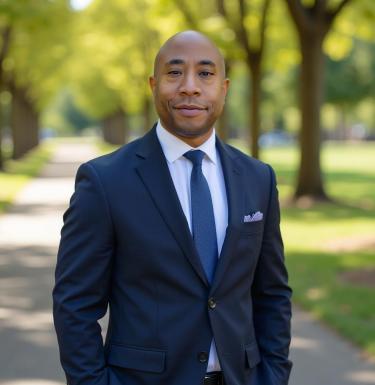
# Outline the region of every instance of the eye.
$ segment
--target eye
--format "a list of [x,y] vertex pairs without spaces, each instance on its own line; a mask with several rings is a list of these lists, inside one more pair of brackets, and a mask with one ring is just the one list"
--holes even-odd
[[175,76],[179,76],[182,72],[179,70],[170,70],[169,72],[168,70],[168,75],[175,77]]
[[199,74],[200,76],[204,78],[208,78],[214,75],[214,73],[209,71],[201,71]]

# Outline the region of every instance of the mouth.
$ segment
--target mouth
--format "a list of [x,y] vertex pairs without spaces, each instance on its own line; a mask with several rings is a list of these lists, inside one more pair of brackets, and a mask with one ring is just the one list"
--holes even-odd
[[180,104],[178,105],[173,106],[173,110],[177,110],[177,112],[183,116],[190,117],[194,117],[202,113],[202,112],[207,110],[207,108],[199,105],[191,104]]

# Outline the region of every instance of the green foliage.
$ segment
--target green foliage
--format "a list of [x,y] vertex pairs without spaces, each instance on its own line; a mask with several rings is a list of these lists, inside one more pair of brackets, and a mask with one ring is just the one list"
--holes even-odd
[[[73,12],[65,0],[43,1],[5,0],[0,3],[0,28],[10,24],[12,28],[11,50],[3,65],[9,77],[13,77],[18,84],[26,87],[40,109],[44,110],[64,87],[72,91],[77,108],[99,120],[121,108],[128,114],[142,114],[145,101],[150,95],[147,79],[152,70],[154,56],[161,43],[171,35],[183,29],[196,28],[209,35],[222,49],[231,67],[241,68],[245,55],[236,38],[233,28],[239,21],[239,6],[237,1],[223,1],[229,22],[223,18],[215,0],[206,1],[199,6],[186,0],[143,0],[135,3],[129,0],[95,0],[85,11]],[[297,85],[291,82],[291,70],[300,60],[298,44],[284,1],[273,0],[267,17],[264,94],[263,116],[265,129],[271,127],[286,114],[293,116],[294,101],[293,88]],[[353,44],[353,37],[370,41],[374,38],[375,6],[373,0],[360,0],[349,4],[337,20],[325,44],[326,52],[335,60],[345,60],[336,64],[345,69],[333,72],[337,75],[350,72],[352,57],[347,57],[352,50],[356,50],[357,43]],[[246,15],[244,22],[253,48],[259,43],[259,31],[261,0],[245,1]],[[228,98],[233,110],[231,118],[233,128],[247,125],[246,113],[236,92],[231,92]],[[373,80],[373,67],[365,66],[367,51],[362,49],[360,63],[356,58],[355,71],[350,73],[348,79],[357,76]],[[251,81],[244,71],[234,69],[233,79],[241,97],[249,96],[247,91],[240,90]],[[355,87],[348,87],[353,101],[365,98],[354,92]],[[333,7],[338,3],[332,0],[328,3]],[[347,84],[341,81],[335,84]]]
[[247,101],[249,97],[248,83],[249,77],[246,67],[242,63],[237,63],[232,67],[230,76],[231,80],[230,86],[227,98],[227,102],[229,118],[230,124],[231,122],[232,136],[241,136],[248,126],[248,114],[246,113],[247,109]]
[[[63,65],[68,53],[70,12],[65,0],[47,1],[41,0],[37,1],[2,1],[0,13],[2,15],[1,24],[11,26],[11,43],[10,50],[3,64],[7,78],[14,82],[19,86],[26,88],[38,107],[42,108],[60,87],[64,77],[64,70]],[[59,27],[64,24],[64,28]]]
[[[373,0],[357,0],[351,2],[343,11],[341,15],[335,20],[333,28],[329,34],[324,44],[325,53],[335,60],[340,60],[349,55],[353,47],[353,39],[357,38],[358,39],[369,42],[373,42],[375,38],[375,31],[373,27],[375,20],[375,4]],[[330,4],[331,8],[339,2],[331,0]]]
[[[153,58],[160,43],[159,32],[155,27],[158,19],[153,19],[158,11],[146,1],[140,1],[135,4],[129,1],[111,0],[106,2],[100,1],[94,2],[77,22],[75,27],[77,35],[82,37],[76,41],[76,54],[71,64],[73,85],[76,92],[78,104],[95,118],[103,118],[120,109],[132,114],[140,113],[145,98],[151,94],[148,89],[147,78],[152,73]],[[164,16],[160,14],[159,21]]]
[[375,73],[375,44],[366,44],[357,42],[351,55],[339,61],[328,60],[328,64],[326,82],[326,101],[330,103],[342,105],[355,105],[358,101],[366,98],[375,95],[375,76],[372,75]]
[[43,127],[52,128],[57,134],[71,134],[79,132],[86,128],[95,126],[97,122],[88,116],[78,108],[71,91],[67,89],[62,89],[60,93],[51,102],[44,110],[42,121]]

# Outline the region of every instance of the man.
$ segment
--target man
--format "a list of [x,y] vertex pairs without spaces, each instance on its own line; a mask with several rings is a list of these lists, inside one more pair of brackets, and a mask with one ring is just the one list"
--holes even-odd
[[[155,60],[154,75],[149,79],[160,120],[149,133],[115,152],[83,164],[77,173],[75,194],[65,215],[56,271],[56,284],[54,290],[54,316],[62,363],[69,385],[287,385],[291,366],[288,357],[290,339],[291,291],[288,286],[279,226],[279,211],[275,177],[270,167],[224,144],[215,136],[214,125],[222,110],[229,83],[225,76],[224,60],[218,50],[208,38],[194,31],[186,31],[173,36],[161,48]],[[97,320],[105,315],[109,303],[109,325],[104,346]]]

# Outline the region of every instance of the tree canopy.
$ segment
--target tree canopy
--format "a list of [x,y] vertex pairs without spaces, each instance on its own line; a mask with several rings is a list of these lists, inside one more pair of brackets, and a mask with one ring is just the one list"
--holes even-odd
[[[227,103],[224,123],[229,134],[251,139],[253,154],[257,156],[257,138],[263,131],[281,126],[294,132],[304,132],[304,119],[316,122],[314,128],[305,128],[309,132],[320,130],[319,115],[322,102],[345,108],[351,113],[363,102],[370,103],[374,96],[374,39],[375,4],[373,0],[209,0],[199,4],[185,0],[94,0],[83,10],[72,9],[67,0],[22,0],[18,1],[4,0],[0,2],[0,88],[3,110],[11,107],[7,101],[12,100],[13,109],[26,104],[33,112],[30,116],[42,116],[42,124],[57,125],[60,131],[96,122],[113,122],[118,117],[116,129],[128,129],[133,125],[145,130],[155,118],[147,78],[151,74],[155,53],[163,42],[174,33],[186,29],[197,29],[207,34],[218,44],[226,59],[232,84]],[[298,80],[297,68],[314,50],[312,33],[320,36],[322,64],[327,59],[327,76],[321,78],[320,102],[312,113],[313,118],[306,119],[300,102],[301,94],[294,93],[302,84],[313,90],[316,82],[311,79],[323,73],[321,65],[311,69],[310,80]],[[0,114],[0,129],[14,123],[5,121],[7,114]],[[21,136],[27,136],[34,124],[23,121],[20,125],[27,126]],[[319,138],[311,142],[315,150],[314,158],[319,155]],[[305,46],[300,44],[303,32],[307,34]],[[366,123],[374,130],[375,122],[369,118]],[[302,110],[302,127],[300,131],[298,113]],[[319,30],[319,20],[326,20],[327,24]],[[56,111],[60,112],[64,119],[56,119]],[[308,156],[309,151],[302,147],[302,153]]]

